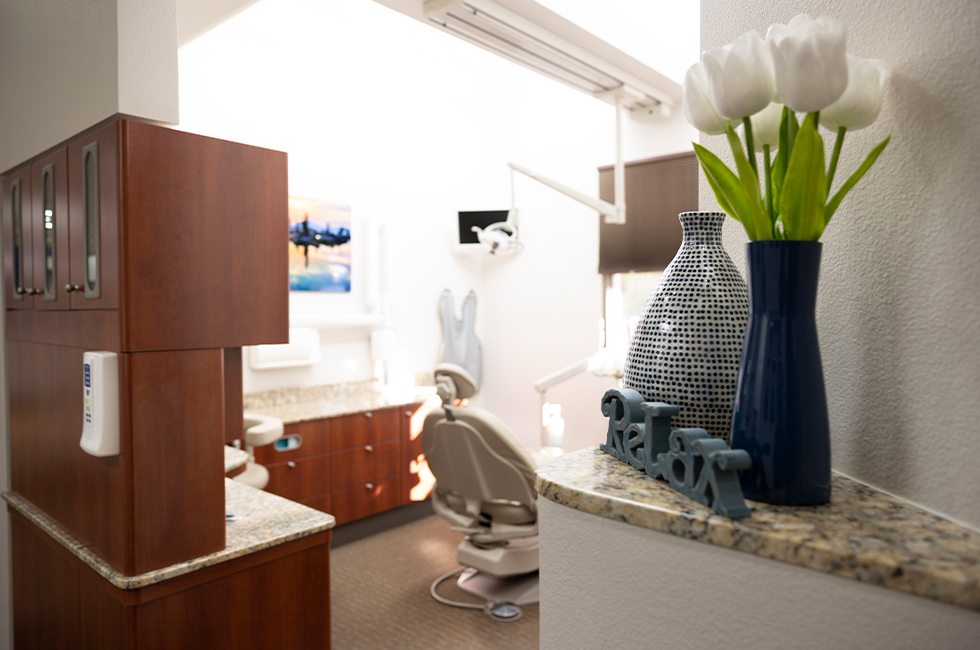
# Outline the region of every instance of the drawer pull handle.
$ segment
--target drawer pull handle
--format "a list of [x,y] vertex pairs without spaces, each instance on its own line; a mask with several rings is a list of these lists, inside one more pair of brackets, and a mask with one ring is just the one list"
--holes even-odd
[[287,467],[290,469],[295,469],[296,467],[296,463],[293,461],[288,461],[287,463]]
[[373,490],[374,488],[375,487],[373,483],[372,483],[369,482],[365,484],[365,488],[369,490]]
[[365,412],[364,415],[367,418],[371,418],[373,417],[373,413],[369,411],[367,412]]
[[369,444],[364,446],[364,450],[369,453],[373,452],[374,450],[374,446]]

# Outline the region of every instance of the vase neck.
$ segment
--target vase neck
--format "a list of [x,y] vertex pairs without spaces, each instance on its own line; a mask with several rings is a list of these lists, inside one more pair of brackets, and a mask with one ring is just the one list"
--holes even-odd
[[778,312],[791,317],[798,316],[813,318],[815,314],[821,252],[820,242],[798,241],[764,241],[748,243],[747,248],[747,264],[749,281],[750,309],[751,313]]
[[679,215],[683,230],[683,245],[720,245],[722,229],[725,217],[724,213],[710,212],[686,212]]

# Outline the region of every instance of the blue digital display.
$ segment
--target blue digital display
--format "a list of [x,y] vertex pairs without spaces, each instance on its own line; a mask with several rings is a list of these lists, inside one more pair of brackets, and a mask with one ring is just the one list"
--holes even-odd
[[83,365],[84,369],[84,385],[87,389],[91,387],[91,365],[87,363]]

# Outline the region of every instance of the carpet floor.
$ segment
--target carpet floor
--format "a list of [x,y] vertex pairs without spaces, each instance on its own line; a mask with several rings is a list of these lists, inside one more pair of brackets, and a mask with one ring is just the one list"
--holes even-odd
[[[429,592],[430,585],[435,578],[457,567],[455,549],[463,537],[439,517],[432,516],[345,545],[331,552],[332,641],[334,650],[382,650],[533,649],[538,647],[538,604],[523,607],[523,618],[513,622],[496,622],[481,611],[449,607],[433,600]],[[461,591],[450,578],[439,589],[440,595],[454,600],[479,602],[474,596]]]

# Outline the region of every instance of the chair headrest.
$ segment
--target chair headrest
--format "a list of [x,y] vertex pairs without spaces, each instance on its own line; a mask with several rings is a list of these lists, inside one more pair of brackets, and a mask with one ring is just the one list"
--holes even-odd
[[439,363],[435,369],[435,380],[438,393],[443,402],[447,404],[456,399],[464,399],[474,396],[478,390],[477,381],[463,368],[453,363]]

